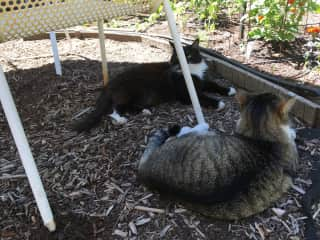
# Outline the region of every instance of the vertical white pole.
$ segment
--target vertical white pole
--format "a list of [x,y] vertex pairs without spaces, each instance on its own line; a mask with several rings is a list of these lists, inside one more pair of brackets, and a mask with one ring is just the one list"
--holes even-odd
[[56,74],[60,76],[62,75],[61,63],[60,62],[58,50],[56,38],[56,36],[55,32],[50,32],[50,37],[53,54],[55,67],[56,73]]
[[180,38],[176,25],[176,21],[168,0],[164,0],[164,9],[166,13],[167,18],[171,34],[173,38],[174,42],[175,49],[179,60],[186,83],[189,93],[191,100],[196,116],[199,125],[200,124],[206,123],[205,122],[199,101],[196,93],[190,72],[180,39]]
[[104,85],[105,87],[107,84],[109,79],[108,72],[107,61],[106,57],[105,42],[105,38],[103,25],[103,21],[102,19],[98,20],[99,37],[100,49],[102,64],[103,77]]
[[43,221],[46,227],[51,231],[55,231],[55,224],[52,212],[44,189],[41,180],[26,137],[18,113],[2,68],[0,67],[0,98],[8,123],[19,153],[20,157],[31,187],[34,196],[41,215]]

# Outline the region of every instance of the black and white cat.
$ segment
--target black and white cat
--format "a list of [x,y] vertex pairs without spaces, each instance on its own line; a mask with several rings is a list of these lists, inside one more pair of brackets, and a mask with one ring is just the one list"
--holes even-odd
[[[102,91],[96,103],[95,109],[84,119],[77,122],[73,125],[73,129],[79,132],[89,130],[100,121],[103,115],[107,114],[118,123],[121,124],[128,122],[125,117],[119,115],[126,112],[138,112],[146,108],[168,102],[178,101],[184,104],[191,104],[191,102],[175,50],[174,50],[169,62],[149,63],[144,63],[129,69],[113,78],[109,83]],[[234,95],[236,92],[234,88],[220,86],[212,80],[216,74],[213,64],[204,60],[200,53],[199,44],[199,40],[195,40],[192,44],[184,47],[184,50],[199,100],[201,105],[207,107],[212,107],[218,110],[223,109],[225,105],[223,101],[207,95],[203,92],[217,92],[223,95]]]

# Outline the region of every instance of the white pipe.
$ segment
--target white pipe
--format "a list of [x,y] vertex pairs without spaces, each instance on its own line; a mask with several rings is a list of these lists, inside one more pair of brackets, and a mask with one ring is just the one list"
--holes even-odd
[[38,171],[31,152],[30,147],[27,141],[21,121],[19,117],[18,113],[2,68],[0,67],[0,98],[3,109],[9,124],[10,129],[17,147],[20,157],[31,187],[34,196],[40,212],[40,214],[45,225],[50,231],[55,231],[55,224],[52,212],[48,202],[48,200],[41,181]]
[[60,62],[58,50],[56,38],[56,36],[55,32],[50,32],[50,37],[52,49],[54,60],[55,67],[56,73],[57,75],[61,76],[62,74],[61,64]]
[[175,18],[171,8],[168,0],[164,0],[164,9],[166,13],[167,18],[171,34],[173,38],[174,42],[175,49],[179,60],[186,83],[189,93],[191,100],[196,116],[198,123],[201,124],[205,123],[204,117],[201,108],[196,92],[194,86],[187,61],[183,50],[178,31],[177,30]]
[[105,44],[105,38],[103,24],[103,20],[99,19],[98,21],[99,37],[100,49],[102,65],[103,76],[104,86],[106,86],[108,82],[109,77],[108,75],[108,71],[106,55]]

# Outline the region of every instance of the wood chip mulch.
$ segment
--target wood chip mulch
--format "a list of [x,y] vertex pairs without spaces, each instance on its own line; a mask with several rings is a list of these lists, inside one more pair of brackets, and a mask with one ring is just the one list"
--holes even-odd
[[[216,221],[194,214],[180,205],[167,199],[163,199],[157,194],[146,189],[136,178],[136,164],[144,149],[149,133],[155,129],[177,123],[191,126],[196,123],[192,107],[179,104],[166,104],[150,109],[151,115],[146,114],[128,115],[129,121],[126,125],[114,125],[106,116],[100,125],[89,133],[78,134],[70,130],[70,123],[94,104],[98,92],[96,90],[102,85],[101,68],[98,43],[97,39],[73,40],[61,40],[58,45],[62,57],[63,77],[55,77],[49,40],[43,40],[26,42],[19,40],[0,44],[0,63],[4,67],[36,161],[57,222],[57,232],[49,233],[43,226],[33,197],[3,112],[1,107],[0,114],[0,240],[23,239],[180,239],[288,239],[294,240],[303,239],[304,217],[301,211],[301,196],[310,184],[309,173],[312,167],[310,155],[316,156],[320,154],[318,139],[299,142],[299,148],[301,155],[299,173],[295,181],[295,187],[287,194],[262,214],[237,222]],[[106,41],[107,55],[111,77],[135,63],[167,60],[170,54],[165,50],[136,43]],[[226,103],[225,110],[218,112],[211,109],[203,109],[206,118],[212,129],[222,132],[232,133],[238,116],[238,106],[233,98],[222,97]],[[302,123],[296,125],[303,129]],[[313,211],[318,212],[317,206]]]

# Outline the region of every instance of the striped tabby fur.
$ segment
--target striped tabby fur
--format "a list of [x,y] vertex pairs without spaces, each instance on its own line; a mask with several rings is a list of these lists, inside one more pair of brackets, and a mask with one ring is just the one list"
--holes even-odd
[[285,100],[269,93],[257,95],[249,95],[242,93],[238,93],[237,97],[240,103],[241,117],[237,124],[236,135],[217,134],[213,133],[201,134],[193,133],[166,141],[169,136],[168,132],[161,130],[156,132],[150,139],[147,147],[139,163],[138,174],[140,179],[148,186],[181,201],[188,207],[204,215],[219,219],[238,219],[250,216],[266,209],[284,193],[289,188],[291,181],[291,175],[295,172],[298,158],[293,132],[289,127],[288,113],[295,99]]

